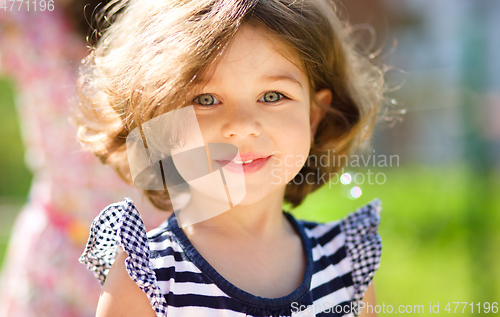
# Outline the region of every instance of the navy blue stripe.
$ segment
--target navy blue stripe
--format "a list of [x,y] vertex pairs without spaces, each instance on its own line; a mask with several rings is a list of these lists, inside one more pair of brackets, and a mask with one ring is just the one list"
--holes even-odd
[[[346,287],[353,285],[352,272],[353,271],[349,271],[349,272],[345,274],[340,276],[341,279]],[[318,261],[314,262],[314,274],[315,274],[327,268],[330,265],[326,265],[323,263],[319,263],[321,262]],[[326,257],[321,258],[326,262]]]
[[156,275],[158,281],[169,281],[172,277],[175,281],[175,283],[184,283],[188,282],[193,283],[210,284],[214,283],[207,276],[202,273],[188,272],[176,272],[174,267],[170,267],[166,268],[153,269]]
[[331,263],[335,265],[339,263],[348,256],[347,253],[347,251],[345,245],[343,245],[334,253],[329,256],[328,257]]
[[335,278],[325,283],[318,286],[311,290],[312,291],[314,300],[321,298],[327,295],[345,287],[343,280],[339,277],[335,277]]
[[339,225],[332,227],[328,232],[319,237],[316,237],[316,239],[319,243],[322,246],[326,245],[328,242],[332,241],[335,237],[341,233],[341,229]]
[[327,268],[331,264],[327,257],[324,256],[322,257],[313,263],[313,270],[314,274]]
[[241,303],[233,299],[228,297],[218,296],[210,296],[195,294],[183,294],[181,295],[170,292],[164,296],[169,306],[181,308],[186,306],[203,307],[215,309],[226,309],[241,313],[245,313],[245,306]]
[[323,256],[317,260],[313,263],[313,269],[314,273],[316,273],[324,269],[330,265],[331,264],[336,265],[341,262],[341,261],[347,257],[347,252],[344,246],[340,247],[335,253],[327,257],[328,256]]
[[352,272],[349,272],[341,276],[341,278],[345,286],[348,287],[353,286],[354,284],[352,277]]
[[319,245],[322,247],[333,240],[335,237],[341,233],[341,229],[339,225],[334,227],[330,228],[330,230],[326,232],[322,235],[318,237],[311,237],[310,240],[312,244],[312,248],[313,248]]
[[166,240],[173,241],[173,236],[171,232],[161,232],[163,233],[148,238],[149,241],[155,243],[160,243],[165,241]]
[[150,258],[153,259],[165,257],[169,256],[173,256],[175,261],[178,262],[189,262],[189,261],[186,255],[182,252],[174,251],[172,247],[167,247],[166,249],[156,250],[150,250]]

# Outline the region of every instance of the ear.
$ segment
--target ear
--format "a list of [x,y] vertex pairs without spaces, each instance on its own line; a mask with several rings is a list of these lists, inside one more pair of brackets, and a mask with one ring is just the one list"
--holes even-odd
[[320,122],[323,118],[326,112],[324,109],[330,107],[333,95],[331,89],[323,89],[315,93],[315,98],[319,105],[314,102],[314,100],[311,104],[310,119],[311,129],[311,133],[313,139],[317,129]]

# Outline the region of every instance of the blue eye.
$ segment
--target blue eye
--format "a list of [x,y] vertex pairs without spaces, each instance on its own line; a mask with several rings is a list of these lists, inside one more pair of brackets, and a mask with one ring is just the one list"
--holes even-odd
[[[195,102],[199,105],[205,107],[214,106],[212,105],[220,104],[220,101],[211,94],[206,93],[208,94],[202,94],[193,99],[193,102]],[[264,94],[259,100],[259,101],[267,103],[274,103],[279,101],[284,98],[289,100],[289,98],[278,92],[274,91],[269,91]]]
[[[204,106],[211,106],[216,104],[216,100],[217,101],[219,100],[212,95],[210,94],[203,94],[198,96],[193,100],[193,102],[197,102],[199,105]],[[220,104],[220,101],[219,102]]]
[[284,98],[286,98],[284,95],[275,91],[272,91],[265,93],[262,98],[264,99],[263,102],[269,102],[271,103],[276,102]]

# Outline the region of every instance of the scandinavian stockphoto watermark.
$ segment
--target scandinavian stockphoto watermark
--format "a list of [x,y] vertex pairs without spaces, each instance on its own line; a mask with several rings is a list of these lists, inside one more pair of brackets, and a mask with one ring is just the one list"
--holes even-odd
[[306,305],[300,305],[296,302],[291,304],[292,316],[303,317],[315,316],[320,313],[328,313],[347,314],[351,312],[355,312],[359,313],[363,312],[371,314],[389,313],[410,314],[437,314],[441,313],[454,314],[469,314],[482,313],[486,314],[491,313],[496,315],[499,311],[498,302],[431,302],[427,305],[420,304],[406,305],[393,305],[384,303],[373,305],[362,302],[353,302],[342,305],[333,305],[327,301],[320,304]]
[[[321,184],[335,185],[340,183],[346,185],[351,184],[359,186],[364,184],[373,185],[381,185],[385,184],[387,177],[385,173],[380,171],[374,172],[371,168],[378,169],[392,167],[399,167],[399,155],[394,155],[376,154],[374,150],[371,154],[336,155],[334,150],[330,150],[319,156],[315,155],[311,155],[306,158],[301,155],[288,155],[283,158],[276,157],[272,162],[273,170],[272,169],[273,184],[280,184],[289,176],[286,172],[282,176],[279,171],[283,167],[295,167],[308,166],[310,171],[304,174],[299,174],[290,182],[298,185],[305,183],[310,185]],[[327,167],[342,167],[339,171],[331,173],[322,171]],[[355,168],[365,168],[364,172],[358,172],[348,171]]]
[[158,116],[140,125],[130,132],[126,139],[127,155],[131,176],[135,187],[144,190],[167,190],[180,227],[187,227],[216,216],[232,208],[240,203],[246,195],[246,189],[245,178],[242,164],[233,163],[241,161],[239,150],[235,145],[227,143],[205,143],[193,106],[187,106]]

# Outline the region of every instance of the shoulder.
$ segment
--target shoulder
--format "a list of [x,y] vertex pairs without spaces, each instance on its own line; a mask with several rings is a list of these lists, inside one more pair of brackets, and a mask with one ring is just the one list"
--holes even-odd
[[111,204],[104,208],[96,217],[93,221],[90,230],[90,234],[84,251],[79,260],[82,263],[86,264],[89,270],[93,271],[95,275],[103,285],[110,268],[118,254],[119,247],[127,251],[130,245],[135,245],[133,257],[147,257],[147,240],[145,228],[139,213],[130,198],[126,197],[124,201]]
[[378,230],[380,222],[381,204],[380,200],[375,199],[338,220],[325,223],[319,223],[304,221],[297,221],[302,224],[311,244],[313,259],[318,268],[317,277],[323,280],[339,276],[350,297],[357,302],[362,299],[379,267],[382,247],[381,240]]
[[378,236],[378,228],[380,223],[381,203],[379,199],[374,199],[369,203],[353,212],[349,214],[339,222],[344,233],[345,232],[347,241],[355,241],[364,239],[368,237]]
[[99,301],[96,313],[96,317],[111,317],[115,316],[132,317],[138,316],[151,317],[155,317],[156,315],[151,306],[147,296],[130,277],[126,269],[125,260],[127,257],[127,252],[122,252],[115,260],[107,276]]
[[[166,310],[166,303],[161,293],[151,261],[149,242],[145,227],[139,213],[131,199],[127,197],[124,201],[109,205],[101,211],[92,224],[89,238],[84,252],[80,258],[80,262],[86,264],[88,269],[92,270],[103,286],[103,291],[99,304],[102,316],[137,316],[138,314],[125,315],[117,313],[138,299],[145,305],[139,304],[137,309],[147,305],[150,311],[156,311],[157,316],[165,316]],[[135,312],[133,308],[125,310]],[[118,254],[120,249],[126,251]]]
[[373,201],[345,217],[341,222],[342,231],[345,236],[345,247],[348,257],[352,264],[352,270],[351,274],[354,288],[354,300],[359,301],[363,298],[366,291],[380,265],[382,250],[382,242],[378,230],[380,222],[381,203],[377,198]]
[[353,240],[362,240],[373,234],[378,235],[378,229],[380,221],[381,203],[379,199],[375,199],[370,202],[350,213],[340,220],[331,221],[326,223],[321,223],[301,220],[297,220],[304,228],[309,238],[317,240],[319,244],[323,246],[330,242],[339,236],[342,236],[342,243]]

